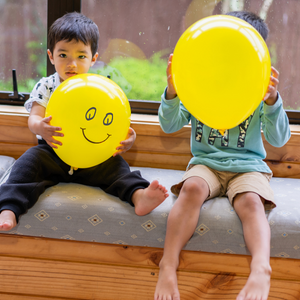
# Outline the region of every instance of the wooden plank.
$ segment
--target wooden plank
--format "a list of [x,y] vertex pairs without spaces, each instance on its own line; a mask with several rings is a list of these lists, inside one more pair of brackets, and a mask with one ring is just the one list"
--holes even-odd
[[9,126],[20,126],[29,128],[28,127],[28,116],[21,115],[17,114],[4,113],[0,113],[0,125]]
[[137,133],[137,135],[143,135],[150,136],[148,135],[155,136],[166,137],[170,138],[175,137],[181,138],[190,139],[190,136],[191,130],[190,126],[184,126],[183,128],[176,132],[172,133],[167,133],[163,132],[159,124],[160,123],[151,123],[143,122],[145,123],[139,122],[133,122],[132,121],[131,126]]
[[177,154],[187,154],[191,153],[190,148],[190,140],[186,138],[170,137],[146,136],[148,135],[138,135],[131,151],[138,151],[160,153],[166,153],[170,155]]
[[128,151],[122,155],[127,162],[132,166],[159,168],[181,170],[185,170],[191,157],[191,154],[177,154],[179,155],[174,154],[170,155],[166,153],[160,153],[138,152]]
[[5,105],[4,105],[0,105],[0,113],[3,114],[18,114],[27,116],[30,114],[27,111],[24,106]]
[[266,161],[266,162],[272,171],[274,177],[294,178],[300,178],[300,162],[286,162],[270,161]]
[[[10,293],[1,293],[0,291],[0,299],[3,300],[49,300],[49,297],[45,295],[45,296],[24,295],[20,294]],[[61,300],[66,300],[66,298],[57,297],[53,298],[53,297],[50,299]]]
[[[91,264],[34,260],[28,259],[27,260],[14,258],[14,260],[8,259],[4,261],[1,259],[0,281],[1,279],[1,293],[7,293],[24,294],[27,296],[35,296],[46,295],[52,299],[58,298],[73,299],[110,299],[114,300],[118,299],[127,300],[152,300],[154,293],[158,275],[157,269],[153,269],[98,265]],[[233,273],[224,273],[214,274],[195,272],[191,273],[180,271],[178,273],[178,285],[182,300],[211,299],[234,299],[247,281],[247,277],[238,276]],[[269,299],[275,300],[294,300],[299,299],[300,293],[300,285],[299,281],[288,281],[272,280],[272,284]]]
[[[152,300],[158,276],[158,264],[162,254],[162,249],[93,243],[6,235],[1,233],[0,238],[1,245],[0,260],[0,291],[1,299],[36,299],[41,299],[45,296],[51,299],[93,299]],[[181,293],[181,299],[191,300],[202,299],[234,299],[245,284],[249,273],[249,257],[241,255],[218,254],[189,251],[182,251],[178,276],[179,289]],[[271,258],[271,264],[273,271],[269,300],[295,300],[300,298],[300,260],[277,258]]]
[[13,126],[6,126],[0,125],[0,141],[3,143],[16,143],[16,142],[20,144],[35,144],[37,143],[37,139],[35,135],[27,128],[29,127]]
[[[164,250],[159,248],[131,246],[64,240],[34,237],[19,236],[4,234],[0,234],[0,257],[15,258],[21,257],[27,259],[62,261],[73,263],[99,264],[114,265],[128,267],[146,268],[157,269]],[[249,274],[250,256],[230,254],[211,253],[196,251],[181,251],[179,270],[185,272],[208,272],[213,274],[224,273],[232,273],[246,278]],[[300,260],[281,258],[271,258],[271,265],[273,269],[272,279],[296,280],[300,280]]]
[[291,137],[287,144],[282,147],[279,148],[271,146],[268,142],[266,142],[265,138],[263,138],[264,144],[267,154],[267,160],[279,161],[286,162],[300,162],[300,155],[299,151],[300,141],[300,134],[299,134],[294,133]]

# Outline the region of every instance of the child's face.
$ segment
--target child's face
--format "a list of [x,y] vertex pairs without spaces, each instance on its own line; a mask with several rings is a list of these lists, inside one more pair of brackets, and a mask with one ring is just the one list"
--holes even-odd
[[72,40],[69,42],[65,40],[57,42],[52,53],[48,49],[47,51],[49,58],[51,62],[54,66],[59,75],[61,82],[75,75],[80,74],[87,73],[90,67],[94,65],[98,56],[98,53],[96,53],[93,58],[90,45],[86,45],[80,41]]

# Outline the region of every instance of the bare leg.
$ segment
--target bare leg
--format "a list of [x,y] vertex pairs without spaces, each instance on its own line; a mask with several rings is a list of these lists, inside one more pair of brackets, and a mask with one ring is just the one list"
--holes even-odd
[[164,253],[160,263],[160,269],[158,281],[154,297],[155,300],[179,300],[180,298],[177,282],[177,277],[176,273],[179,263],[179,256],[182,249],[194,233],[199,217],[201,206],[209,194],[209,188],[206,182],[202,179],[198,177],[191,177],[185,181],[181,190],[179,196],[170,212],[168,219],[166,236],[164,248]]
[[158,181],[154,180],[146,189],[139,189],[134,192],[132,196],[132,201],[135,206],[135,213],[140,216],[146,215],[163,202],[169,195],[167,192],[167,190],[164,186],[160,185]]
[[15,227],[17,223],[16,224],[16,219],[15,215],[12,211],[8,210],[3,210],[0,214],[0,231],[8,231]]
[[263,201],[260,196],[255,193],[248,192],[237,195],[234,201],[234,207],[241,220],[243,228],[244,236],[247,247],[251,253],[252,259],[250,267],[250,274],[246,284],[237,297],[237,300],[267,300],[269,292],[270,286],[271,269],[270,264],[270,228],[267,219],[266,219]]

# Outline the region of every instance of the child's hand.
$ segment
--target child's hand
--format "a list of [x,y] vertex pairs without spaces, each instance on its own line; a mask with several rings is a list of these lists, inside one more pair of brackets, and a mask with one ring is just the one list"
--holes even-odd
[[279,78],[279,73],[273,66],[272,69],[272,73],[270,77],[270,84],[269,84],[267,92],[264,99],[262,100],[264,100],[266,104],[271,106],[275,104],[278,98],[277,89],[279,83],[278,76]]
[[38,128],[39,126],[39,128],[38,132],[47,143],[47,144],[53,148],[59,148],[55,145],[60,145],[61,147],[62,143],[61,142],[54,139],[54,136],[58,136],[62,137],[65,135],[62,133],[57,131],[59,131],[63,130],[59,127],[49,125],[52,118],[52,116],[48,116],[50,117],[43,118],[40,122]]
[[173,82],[171,71],[171,67],[172,63],[173,54],[170,54],[168,61],[167,70],[166,69],[167,77],[167,81],[168,85],[166,93],[166,99],[169,100],[175,98],[177,95]]
[[130,127],[127,135],[126,140],[120,142],[120,146],[119,146],[115,149],[118,151],[114,153],[113,156],[115,156],[124,153],[130,149],[134,143],[134,142],[136,138],[136,134],[134,130]]
[[59,131],[63,130],[59,127],[51,126],[50,123],[51,119],[52,121],[52,116],[45,118],[45,114],[46,108],[36,102],[34,102],[31,109],[28,121],[28,124],[29,128],[34,134],[39,135],[47,142],[47,144],[53,148],[57,148],[56,144],[57,145],[62,145],[62,143],[54,139],[53,136],[59,136],[64,137],[63,133],[57,131]]

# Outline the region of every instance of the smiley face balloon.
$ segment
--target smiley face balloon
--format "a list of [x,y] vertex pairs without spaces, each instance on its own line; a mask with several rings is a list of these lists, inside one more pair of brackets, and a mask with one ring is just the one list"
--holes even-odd
[[120,142],[126,138],[130,124],[130,118],[131,112],[128,100],[125,94],[120,87],[111,80],[103,76],[94,74],[80,74],[72,77],[66,80],[57,87],[50,99],[46,111],[46,117],[52,115],[51,125],[61,127],[65,137],[54,137],[64,144],[53,151],[67,164],[76,168],[87,168],[92,167],[105,161],[112,156]]

